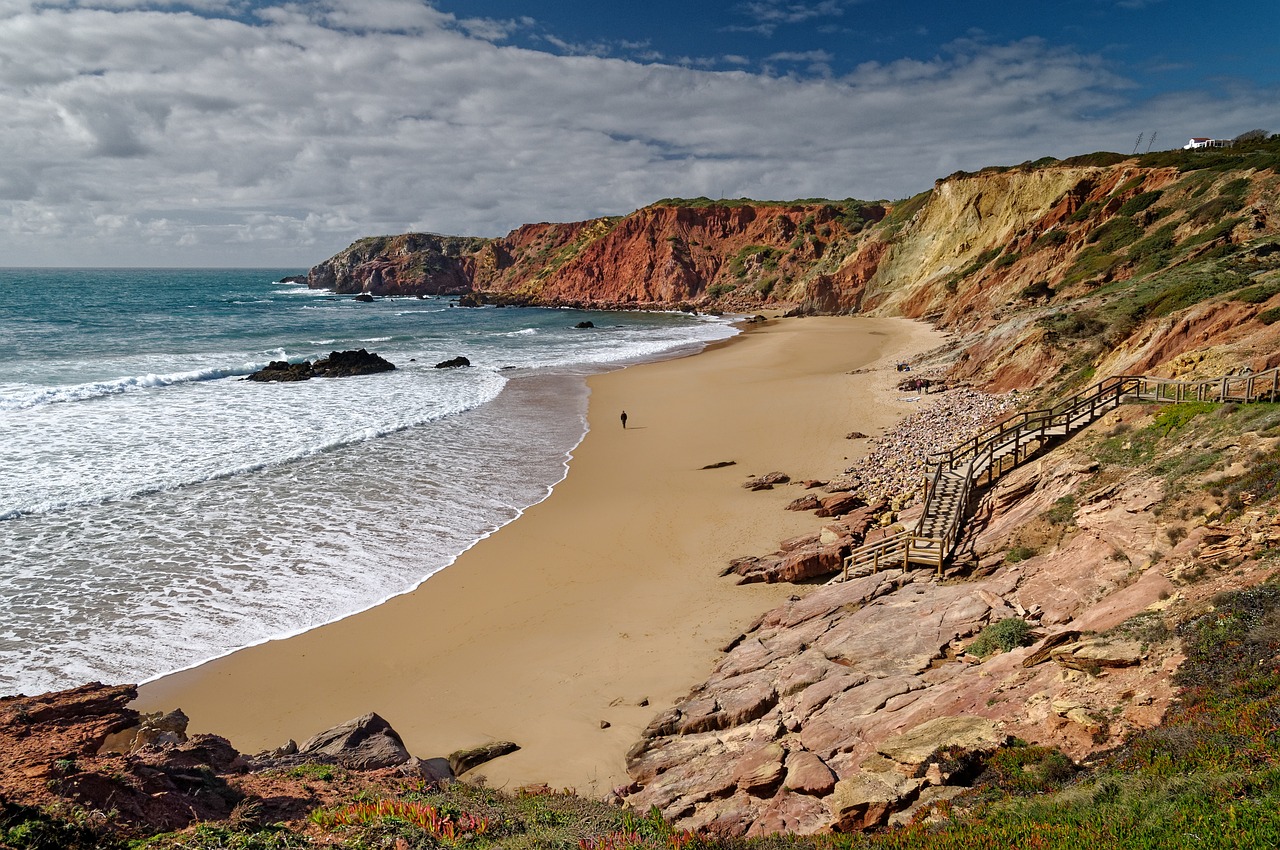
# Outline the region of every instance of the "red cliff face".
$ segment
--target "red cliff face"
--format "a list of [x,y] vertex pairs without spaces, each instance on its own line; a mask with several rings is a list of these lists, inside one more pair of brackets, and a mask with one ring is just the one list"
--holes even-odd
[[1254,360],[1277,344],[1280,328],[1280,182],[1269,148],[1250,160],[1091,157],[952,175],[927,192],[889,206],[859,202],[663,201],[627,215],[565,224],[528,224],[497,240],[413,234],[362,240],[310,271],[311,286],[377,294],[474,294],[474,301],[602,308],[689,308],[747,313],[771,307],[806,314],[872,313],[925,319],[952,333],[969,354],[952,376],[1001,388],[1030,386],[1058,376],[1104,374],[1135,369],[1150,371],[1194,351],[1219,347],[1214,363]]
[[[833,241],[847,240],[850,235],[844,210],[828,205],[711,204],[704,206],[654,205],[620,219],[600,219],[575,225],[530,225],[516,231],[498,243],[513,259],[509,265],[484,280],[484,288],[500,293],[528,296],[541,304],[585,304],[615,306],[663,306],[716,303],[758,307],[796,286]],[[882,208],[868,208],[870,216],[883,215]]]

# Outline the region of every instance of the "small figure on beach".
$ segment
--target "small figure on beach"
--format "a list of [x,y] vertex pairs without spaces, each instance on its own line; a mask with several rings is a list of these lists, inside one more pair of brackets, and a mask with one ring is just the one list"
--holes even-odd
[[621,414],[621,423],[624,430],[627,426],[628,416],[624,409]]

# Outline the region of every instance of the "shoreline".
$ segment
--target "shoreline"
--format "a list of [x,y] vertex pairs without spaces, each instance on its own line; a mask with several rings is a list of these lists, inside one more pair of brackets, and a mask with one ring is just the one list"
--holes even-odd
[[[588,432],[572,453],[567,474],[545,499],[479,542],[415,589],[361,613],[285,639],[262,643],[144,684],[135,707],[148,711],[181,708],[191,717],[191,730],[217,732],[246,752],[275,748],[373,710],[390,721],[413,754],[426,758],[498,740],[514,740],[522,750],[477,769],[496,785],[546,784],[599,796],[627,780],[622,757],[654,714],[682,697],[712,668],[723,646],[760,613],[796,592],[794,585],[737,586],[717,575],[730,558],[772,550],[781,539],[818,529],[821,519],[781,509],[798,494],[796,487],[753,493],[739,487],[746,475],[782,470],[796,479],[834,477],[860,453],[843,436],[853,429],[875,434],[911,411],[911,405],[894,401],[892,361],[932,348],[942,337],[922,324],[903,319],[826,317],[774,320],[689,356],[636,365],[588,378]],[[737,464],[715,471],[700,467],[729,459]],[[625,432],[617,420],[623,408],[631,419]],[[877,363],[876,371],[848,374]]]

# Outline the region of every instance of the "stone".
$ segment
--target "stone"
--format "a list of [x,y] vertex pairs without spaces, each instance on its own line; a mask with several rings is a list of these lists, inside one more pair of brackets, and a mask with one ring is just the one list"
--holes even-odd
[[394,370],[396,366],[380,356],[365,349],[343,351],[333,351],[326,357],[313,362],[290,363],[286,361],[272,361],[261,369],[248,375],[246,380],[258,382],[294,382],[308,380],[313,377],[347,377],[380,373]]
[[816,515],[822,517],[840,516],[849,513],[855,509],[864,506],[865,502],[856,494],[847,492],[833,494],[820,500],[820,507],[816,510]]
[[927,721],[907,732],[884,741],[877,747],[877,752],[905,766],[916,767],[923,765],[940,749],[954,747],[969,751],[982,751],[996,749],[1007,741],[1008,736],[1000,733],[993,722],[984,718],[968,716],[946,716]]
[[447,759],[441,758],[421,759],[417,757],[412,757],[399,768],[404,775],[424,779],[436,785],[441,785],[454,780],[455,775]]
[[806,751],[797,751],[787,756],[785,763],[786,772],[783,787],[790,791],[810,796],[824,797],[834,789],[837,779],[835,775],[822,759],[814,753]]
[[732,776],[735,786],[740,790],[758,797],[770,796],[783,779],[785,751],[781,744],[774,742],[746,754],[736,762]]
[[298,754],[302,756],[319,755],[333,756],[343,767],[360,770],[393,767],[403,764],[411,758],[400,737],[383,718],[373,712],[354,719],[313,736],[299,747]]
[[468,358],[462,356],[458,356],[448,360],[442,361],[436,364],[433,368],[440,369],[448,369],[464,367],[469,367],[471,364]]
[[474,748],[458,750],[450,754],[447,760],[449,766],[455,775],[461,775],[478,766],[492,760],[519,750],[519,746],[513,742],[497,741]]
[[583,320],[574,325],[575,329],[592,329],[596,327],[593,322],[589,320]]
[[787,505],[785,509],[791,511],[803,511],[814,510],[820,507],[820,502],[816,495],[808,494],[793,501]]
[[884,825],[892,812],[898,808],[905,795],[915,789],[885,781],[886,774],[872,774],[860,773],[851,778],[838,781],[828,802],[835,832],[857,832],[869,830]]
[[772,472],[765,475],[748,479],[742,486],[746,489],[755,491],[771,489],[776,485],[790,483],[790,476],[781,472]]

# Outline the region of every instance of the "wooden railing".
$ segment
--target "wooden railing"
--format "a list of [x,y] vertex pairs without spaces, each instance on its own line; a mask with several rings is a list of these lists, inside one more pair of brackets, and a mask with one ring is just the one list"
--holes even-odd
[[[844,560],[843,571],[831,581],[838,582],[900,563],[905,570],[912,562],[936,567],[939,574],[958,541],[969,496],[979,483],[991,484],[1008,469],[1014,468],[1057,438],[1064,439],[1127,400],[1173,403],[1190,401],[1241,402],[1280,401],[1280,367],[1257,373],[1230,375],[1202,381],[1183,381],[1145,376],[1119,376],[1105,379],[1050,408],[1023,411],[947,450],[927,456],[924,510],[915,527],[856,549]],[[962,481],[958,497],[951,505],[941,506],[941,490],[948,473],[961,473]],[[939,519],[945,521],[940,534],[923,534],[926,524],[936,524]]]

